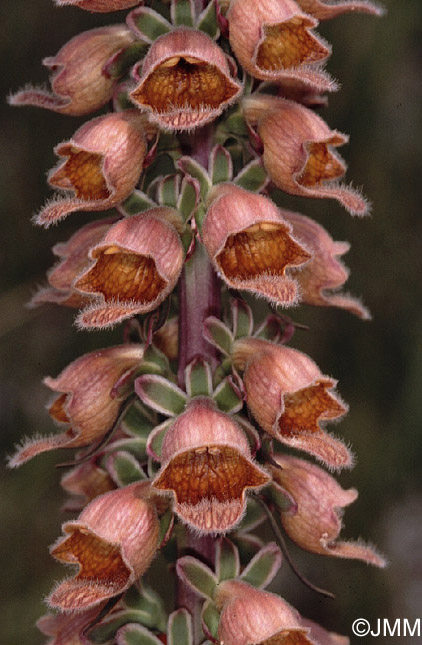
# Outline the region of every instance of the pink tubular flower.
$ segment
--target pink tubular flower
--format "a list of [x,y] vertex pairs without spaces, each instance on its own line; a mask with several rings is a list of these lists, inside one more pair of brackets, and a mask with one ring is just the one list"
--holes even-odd
[[302,624],[300,616],[289,604],[277,595],[253,587],[247,583],[239,580],[226,580],[218,585],[215,594],[215,603],[221,611],[221,615],[218,630],[219,641],[225,645],[313,645],[317,643],[308,636],[309,629]]
[[17,467],[38,454],[58,448],[69,448],[86,446],[100,439],[110,430],[117,419],[122,400],[117,397],[111,398],[112,388],[119,378],[139,365],[143,356],[143,346],[133,344],[113,347],[83,355],[67,366],[56,379],[46,378],[43,382],[58,395],[49,408],[49,412],[54,420],[67,426],[63,433],[43,438],[37,438],[26,441],[9,462],[10,467]]
[[102,72],[105,64],[112,55],[129,46],[135,39],[124,23],[95,29],[81,33],[73,38],[63,46],[55,57],[48,57],[43,60],[43,64],[52,70],[51,85],[52,93],[41,88],[22,89],[10,98],[11,105],[32,105],[74,116],[84,115],[98,109],[110,100],[114,89],[115,79],[109,77]]
[[202,240],[216,269],[230,287],[238,289],[244,289],[263,296],[276,305],[291,305],[297,301],[297,283],[286,274],[286,269],[302,265],[311,257],[307,250],[301,246],[293,236],[291,227],[282,216],[279,210],[269,199],[231,184],[221,184],[215,191],[214,198],[204,220],[202,231]]
[[329,19],[347,12],[358,12],[380,16],[384,15],[384,9],[379,5],[368,0],[349,0],[345,2],[338,1],[334,2],[325,2],[321,0],[295,0],[305,12],[321,20]]
[[123,112],[107,114],[91,120],[78,129],[72,139],[57,146],[55,150],[56,154],[67,159],[49,173],[49,183],[54,187],[74,192],[72,197],[56,198],[47,203],[35,219],[36,223],[47,227],[59,221],[74,211],[100,211],[109,209],[128,197],[136,185],[142,170],[147,147],[145,135],[145,118],[135,110],[128,110]]
[[379,567],[384,567],[387,563],[374,549],[360,542],[346,542],[337,539],[342,528],[341,515],[342,509],[356,500],[358,494],[355,489],[343,490],[335,479],[315,464],[287,455],[277,455],[275,459],[282,469],[271,467],[274,480],[286,490],[296,502],[296,509],[281,513],[281,521],[289,537],[301,547],[306,550],[314,553],[345,558],[357,559]]
[[77,520],[64,523],[62,528],[65,536],[61,538],[51,547],[50,551],[54,558],[62,562],[78,565],[79,571],[74,577],[63,580],[52,592],[47,600],[50,607],[66,612],[87,610],[128,589],[148,568],[158,548],[159,534],[159,523],[155,506],[149,499],[150,483],[140,482],[105,494],[95,499],[86,507]]
[[83,631],[95,620],[102,607],[97,606],[87,611],[79,612],[68,614],[47,614],[43,616],[37,621],[36,625],[42,634],[52,637],[46,645],[88,645],[88,641],[82,635]]
[[109,12],[121,10],[129,8],[139,4],[140,0],[55,0],[55,3],[59,6],[74,6],[92,12],[108,13]]
[[351,467],[353,461],[352,455],[343,443],[325,432],[320,426],[320,422],[337,419],[345,414],[347,407],[333,391],[336,384],[335,380],[322,374],[318,367],[307,355],[288,347],[274,344],[268,341],[246,337],[235,342],[233,350],[233,363],[238,369],[245,370],[243,378],[247,396],[247,404],[254,417],[264,430],[281,442],[289,446],[303,450],[315,456],[329,466],[335,468]]
[[264,146],[263,159],[264,165],[273,182],[285,192],[296,195],[315,198],[332,198],[337,200],[353,215],[365,215],[369,211],[368,203],[353,189],[337,182],[345,175],[346,165],[343,159],[334,151],[335,147],[345,144],[348,140],[347,136],[335,130],[331,130],[325,122],[313,111],[292,101],[260,95],[243,100],[246,119],[256,123],[258,132]]
[[228,14],[230,43],[236,56],[244,69],[255,78],[272,81],[298,81],[319,91],[334,90],[337,86],[328,75],[321,71],[321,63],[326,60],[331,51],[326,42],[311,31],[319,23],[316,19],[303,12],[294,0],[233,0]]
[[80,307],[89,303],[89,297],[82,295],[73,288],[74,281],[90,263],[88,253],[92,247],[99,243],[115,220],[115,218],[108,218],[89,223],[77,231],[67,242],[56,244],[53,248],[53,253],[61,259],[47,274],[49,286],[40,289],[31,300],[31,306],[47,303],[54,303],[70,307]]
[[161,491],[171,492],[175,499],[174,510],[184,522],[203,533],[221,533],[231,529],[239,522],[246,507],[246,489],[259,489],[270,481],[267,473],[252,460],[249,444],[239,425],[228,415],[218,410],[212,400],[204,397],[198,397],[190,402],[185,412],[178,417],[165,436],[162,448],[162,468],[152,483],[153,488]]
[[227,57],[219,46],[204,32],[186,28],[179,28],[160,37],[153,43],[143,62],[140,75],[138,65],[134,70],[135,78],[139,83],[129,96],[135,105],[152,113],[152,118],[162,128],[173,130],[191,130],[215,119],[225,108],[236,100],[241,90],[240,84],[232,77]]
[[77,324],[83,328],[106,328],[136,314],[153,310],[164,300],[174,287],[179,277],[183,262],[183,249],[179,236],[171,223],[166,222],[166,216],[174,216],[174,211],[166,207],[157,207],[120,221],[110,228],[101,242],[91,249],[90,256],[94,262],[74,283],[74,287],[82,293],[92,295],[91,304],[78,315]]
[[300,214],[282,210],[283,217],[291,224],[293,234],[298,241],[304,244],[312,254],[311,260],[305,266],[292,269],[292,276],[299,283],[301,295],[300,301],[311,305],[339,307],[346,310],[365,320],[370,319],[370,313],[357,299],[338,290],[343,286],[347,279],[349,274],[348,270],[338,258],[349,250],[350,245],[346,242],[335,242],[324,228],[311,219]]

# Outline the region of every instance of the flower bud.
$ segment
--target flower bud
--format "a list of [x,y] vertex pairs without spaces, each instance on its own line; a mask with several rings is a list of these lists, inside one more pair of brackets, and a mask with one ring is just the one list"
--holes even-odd
[[61,259],[47,274],[49,286],[41,288],[31,300],[30,305],[34,306],[46,303],[54,303],[70,307],[80,307],[88,303],[89,298],[76,291],[73,287],[74,281],[90,263],[89,252],[92,247],[99,243],[115,220],[115,218],[107,218],[89,223],[78,230],[67,242],[56,244],[53,248],[53,253]]
[[310,261],[303,266],[292,269],[291,274],[298,283],[300,287],[301,302],[313,305],[338,307],[346,310],[365,320],[370,319],[370,312],[361,304],[358,299],[339,291],[348,278],[349,272],[345,266],[338,258],[349,250],[350,245],[346,242],[335,242],[323,227],[310,218],[297,213],[281,210],[283,217],[291,224],[293,234],[297,240],[305,246],[312,254]]
[[328,198],[337,199],[352,215],[366,215],[369,209],[368,202],[353,189],[347,186],[338,184],[338,180],[346,173],[346,163],[333,149],[348,142],[348,136],[332,129],[313,111],[294,102],[274,97],[255,96],[244,100],[245,117],[251,122],[256,122],[258,133],[264,146],[263,163],[273,182],[285,192],[296,195],[317,198]]
[[320,422],[337,419],[345,414],[347,407],[333,390],[336,385],[335,380],[322,374],[318,367],[307,355],[288,347],[274,344],[268,341],[246,337],[235,342],[232,357],[236,368],[245,370],[243,380],[247,396],[247,405],[262,428],[279,441],[289,446],[303,450],[315,456],[329,466],[335,468],[350,467],[353,462],[352,454],[341,441],[326,433],[321,427]]
[[221,610],[221,616],[218,628],[218,640],[225,645],[275,645],[279,643],[283,645],[315,645],[315,641],[310,639],[308,635],[309,630],[302,624],[299,614],[285,601],[277,595],[253,587],[247,583],[239,580],[227,580],[218,585],[215,595],[215,603]]
[[346,542],[337,540],[342,527],[341,516],[342,509],[356,500],[358,494],[355,489],[343,490],[335,479],[317,465],[308,462],[288,455],[278,455],[274,458],[281,468],[271,467],[274,480],[286,490],[296,503],[293,511],[281,512],[281,519],[283,526],[290,538],[302,548],[310,552],[344,558],[358,559],[383,568],[386,562],[374,549],[359,542]]
[[126,373],[138,366],[143,356],[143,346],[127,344],[100,350],[81,356],[66,367],[56,379],[46,377],[44,383],[59,395],[49,407],[50,416],[57,422],[68,427],[61,434],[28,440],[17,451],[9,463],[9,467],[17,467],[38,454],[57,448],[69,448],[86,446],[101,438],[110,430],[117,419],[122,400],[111,395],[114,384]]
[[219,46],[204,32],[186,28],[180,28],[159,37],[152,44],[143,62],[140,75],[139,66],[135,66],[134,73],[136,79],[139,83],[129,96],[135,105],[152,113],[152,118],[162,128],[172,130],[191,130],[213,120],[240,95],[241,87],[239,82],[232,77],[227,57]]
[[68,511],[79,511],[96,497],[102,494],[114,489],[115,485],[107,471],[91,462],[87,462],[76,466],[63,476],[60,482],[61,487],[72,496],[66,503],[63,510]]
[[257,490],[269,482],[268,474],[252,460],[248,441],[240,427],[230,416],[218,410],[213,400],[203,397],[198,397],[190,402],[185,412],[179,416],[166,433],[162,448],[162,467],[152,484],[155,489],[172,493],[175,499],[174,510],[185,523],[204,533],[221,533],[231,529],[239,522],[246,507],[246,489]]
[[146,482],[132,484],[124,488],[109,492],[95,499],[86,507],[77,520],[64,523],[62,528],[65,536],[59,539],[50,549],[50,553],[59,561],[78,565],[79,569],[76,577],[64,579],[53,591],[47,600],[49,606],[65,612],[86,610],[98,605],[105,600],[123,592],[141,576],[149,566],[158,548],[159,536],[159,523],[155,507],[149,499],[150,484]]
[[337,86],[328,75],[321,71],[321,63],[327,59],[332,50],[327,43],[311,30],[319,24],[317,20],[303,12],[294,0],[232,0],[228,17],[230,32],[229,37],[231,46],[242,67],[255,78],[273,81],[298,81],[319,91],[334,90]]
[[52,637],[48,642],[48,645],[87,645],[88,641],[82,635],[84,631],[90,624],[94,622],[100,612],[101,607],[97,606],[87,611],[78,612],[69,614],[54,614],[50,613],[43,616],[37,621],[36,625],[42,634]]
[[154,309],[164,300],[174,287],[179,277],[183,262],[183,249],[181,241],[175,229],[166,219],[167,214],[170,218],[175,211],[166,207],[156,207],[120,221],[110,228],[101,242],[90,250],[89,254],[94,263],[74,282],[74,287],[84,294],[92,294],[91,304],[77,317],[77,324],[83,328],[103,328],[110,327],[123,320],[139,313],[145,313]]
[[207,212],[202,229],[202,239],[217,271],[231,288],[244,289],[263,296],[276,305],[291,305],[297,301],[297,283],[286,275],[286,269],[304,264],[311,257],[307,250],[298,243],[292,235],[291,225],[284,220],[277,207],[268,199],[263,196],[245,190],[232,184],[220,184],[216,191],[216,196]]
[[55,3],[59,6],[74,6],[92,12],[106,13],[125,9],[138,5],[140,0],[55,0]]
[[56,198],[47,203],[35,219],[36,223],[47,227],[66,217],[69,213],[82,210],[89,211],[100,211],[109,209],[128,197],[136,185],[142,170],[147,147],[144,130],[145,118],[134,109],[118,113],[113,113],[93,119],[78,129],[72,139],[58,145],[55,149],[56,155],[67,158],[49,173],[49,183],[54,187],[73,192],[73,197]]
[[313,16],[319,20],[329,19],[347,12],[358,12],[380,16],[384,15],[384,10],[382,6],[368,0],[350,0],[343,2],[338,1],[334,3],[330,2],[328,3],[322,0],[295,0],[305,12]]
[[98,109],[111,99],[116,81],[103,73],[103,67],[113,54],[127,47],[134,41],[134,37],[124,23],[111,26],[103,27],[84,32],[76,36],[63,46],[55,57],[48,57],[43,60],[43,64],[52,70],[51,85],[52,93],[40,88],[23,89],[10,98],[11,105],[32,105],[45,108],[68,115],[79,116],[92,112]]
[[178,348],[179,342],[178,337],[179,327],[177,318],[169,318],[166,322],[154,335],[153,342],[171,361],[177,360],[178,354]]

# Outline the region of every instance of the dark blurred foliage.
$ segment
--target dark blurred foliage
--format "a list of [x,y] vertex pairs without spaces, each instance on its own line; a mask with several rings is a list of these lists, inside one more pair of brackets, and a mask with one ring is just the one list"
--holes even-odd
[[[333,202],[314,202],[281,196],[283,205],[316,217],[338,240],[349,240],[353,246],[346,259],[351,271],[350,292],[361,294],[374,315],[372,323],[363,323],[340,311],[302,307],[294,311],[294,318],[311,326],[309,332],[298,332],[293,344],[311,354],[325,372],[339,378],[339,390],[352,409],[337,430],[354,449],[359,459],[353,472],[340,475],[343,486],[357,486],[360,499],[345,514],[345,536],[369,539],[391,558],[389,570],[378,572],[363,565],[291,551],[311,580],[336,592],[336,601],[325,600],[300,587],[287,570],[278,579],[277,588],[305,614],[350,637],[353,618],[401,617],[416,618],[421,604],[422,543],[420,539],[422,520],[420,427],[422,420],[422,312],[420,300],[422,268],[422,221],[418,206],[421,184],[418,158],[422,145],[421,113],[422,85],[420,76],[422,7],[421,0],[387,0],[388,15],[381,20],[361,15],[344,16],[321,25],[319,30],[334,46],[328,68],[343,86],[340,92],[330,97],[330,107],[321,113],[331,126],[351,135],[350,145],[342,151],[349,164],[348,179],[362,188],[374,205],[372,217],[358,222]],[[0,200],[2,217],[0,346],[2,358],[0,375],[1,453],[4,457],[23,436],[54,431],[44,407],[49,396],[41,381],[46,374],[56,375],[70,360],[91,349],[111,344],[121,339],[121,330],[106,334],[75,332],[72,311],[51,307],[29,310],[24,305],[53,261],[50,249],[55,242],[64,240],[91,216],[73,215],[59,227],[46,231],[32,227],[29,217],[47,198],[45,173],[55,162],[53,146],[70,135],[84,121],[30,108],[10,109],[2,100]],[[44,454],[14,473],[1,469],[0,544],[2,548],[0,642],[4,645],[36,645],[46,641],[32,625],[45,610],[42,599],[65,572],[51,561],[47,547],[60,533],[60,508],[64,498],[58,485],[61,473],[54,466],[62,457]],[[93,15],[73,8],[56,9],[50,0],[1,0],[1,80],[3,97],[28,82],[39,83],[48,79],[40,58],[57,53],[61,45],[82,30],[124,19],[125,14]],[[383,639],[363,638],[360,642],[375,643]]]

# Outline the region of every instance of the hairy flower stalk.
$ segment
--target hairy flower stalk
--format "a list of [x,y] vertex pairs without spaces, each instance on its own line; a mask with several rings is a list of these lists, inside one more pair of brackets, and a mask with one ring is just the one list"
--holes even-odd
[[[349,409],[336,392],[337,381],[294,345],[295,321],[280,310],[304,306],[337,307],[366,320],[371,316],[361,302],[343,291],[349,273],[339,258],[350,248],[305,214],[290,211],[273,200],[273,187],[299,197],[337,200],[353,215],[365,215],[369,204],[355,189],[340,183],[347,165],[335,150],[349,140],[315,112],[339,86],[324,69],[333,47],[318,35],[319,21],[352,11],[380,15],[383,11],[372,2],[304,0],[166,0],[140,3],[134,0],[55,0],[96,14],[128,9],[125,21],[77,35],[43,63],[51,69],[50,89],[26,88],[10,96],[11,104],[39,106],[71,116],[90,115],[74,135],[54,148],[59,160],[47,180],[56,193],[34,219],[45,228],[80,210],[94,217],[53,248],[57,260],[30,305],[52,304],[75,308],[79,330],[117,329],[121,342],[74,359],[57,377],[44,380],[55,395],[47,411],[61,428],[58,433],[22,441],[8,463],[15,468],[46,451],[68,448],[76,451],[60,483],[68,496],[64,508],[81,514],[63,525],[63,536],[50,548],[53,557],[78,569],[54,587],[46,603],[59,614],[45,614],[37,624],[53,645],[98,643],[196,645],[347,645],[348,639],[303,618],[289,603],[289,589],[279,575],[282,596],[263,590],[278,574],[285,533],[299,546],[314,554],[356,559],[383,568],[386,560],[364,542],[340,540],[340,511],[358,497],[355,489],[344,490],[324,468],[338,471],[353,466],[353,454],[343,440],[327,431],[326,424],[341,419]],[[176,593],[174,610],[167,616],[164,602],[142,577],[163,548]],[[266,544],[254,531],[266,518],[278,542]],[[255,320],[255,298],[262,298],[269,311],[261,322]],[[298,573],[299,578],[315,591],[322,591]],[[304,458],[285,454],[286,446]]]

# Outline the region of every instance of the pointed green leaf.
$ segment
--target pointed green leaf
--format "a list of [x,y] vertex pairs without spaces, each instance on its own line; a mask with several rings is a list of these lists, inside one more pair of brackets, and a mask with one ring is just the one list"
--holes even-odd
[[227,149],[220,145],[216,145],[211,152],[209,166],[210,170],[211,180],[213,185],[224,182],[228,182],[232,180],[233,166],[231,156]]
[[[171,156],[167,153],[157,154],[157,156],[145,170],[142,177],[142,186],[148,186],[147,192],[150,197],[152,197],[150,190],[150,185],[154,180],[158,180],[167,175],[174,174],[175,170],[174,162]],[[133,103],[132,108],[133,110]]]
[[180,175],[170,175],[163,178],[160,182],[158,190],[158,194],[160,203],[169,207],[176,208],[177,204],[180,187]]
[[125,624],[130,623],[138,622],[141,624],[147,624],[150,620],[150,616],[144,612],[131,609],[125,609],[113,613],[109,615],[100,622],[102,623],[89,631],[89,641],[97,645],[112,641],[118,629]]
[[[180,148],[180,144],[175,134],[169,132],[161,131],[159,135],[159,139],[157,149],[158,152],[163,153],[167,153],[173,160],[179,158],[181,155]],[[174,173],[174,166],[173,171]]]
[[157,204],[144,193],[139,190],[134,190],[130,196],[126,199],[120,207],[124,212],[127,216],[138,214],[144,211],[157,206]]
[[220,620],[220,615],[215,605],[211,602],[206,602],[203,607],[201,616],[203,625],[204,631],[206,635],[211,637],[215,640],[217,640],[218,632],[218,627]]
[[164,513],[160,518],[160,528],[158,542],[161,548],[166,544],[169,539],[172,532],[173,527],[174,523],[174,512],[170,509]]
[[125,604],[133,610],[135,609],[148,617],[147,621],[144,620],[142,624],[144,624],[148,627],[154,628],[160,631],[165,631],[167,620],[167,615],[165,610],[164,603],[160,595],[143,582],[140,591],[135,587],[130,587],[125,596]]
[[185,376],[186,390],[189,397],[193,397],[201,395],[211,396],[213,388],[212,387],[212,373],[210,364],[201,357],[196,358],[187,365],[185,372]]
[[138,624],[128,624],[120,628],[116,636],[116,645],[162,645],[162,642],[151,632],[145,627]]
[[174,419],[170,418],[161,424],[156,426],[151,432],[148,438],[147,443],[147,452],[153,459],[157,461],[161,461],[161,456],[162,446],[165,435],[167,431],[174,421]]
[[236,545],[238,549],[241,563],[247,564],[256,554],[264,545],[263,541],[259,538],[253,534],[247,533],[241,533],[231,536]]
[[150,344],[145,351],[143,357],[143,362],[153,363],[157,365],[163,374],[167,373],[169,370],[169,362],[167,356],[153,344]]
[[139,40],[128,47],[121,50],[113,56],[111,60],[107,62],[103,71],[112,78],[116,78],[117,79],[125,75],[134,64],[143,58],[148,48],[148,44]]
[[226,356],[230,356],[232,352],[232,347],[234,340],[233,336],[229,328],[220,320],[213,316],[209,316],[204,322],[203,335],[205,339],[216,347]]
[[121,111],[129,109],[133,109],[133,105],[132,101],[128,98],[128,88],[123,84],[118,87],[114,99],[115,104],[116,102],[116,111]]
[[260,504],[254,499],[251,497],[248,499],[246,512],[236,533],[246,533],[251,531],[264,522],[266,518],[265,514]]
[[262,165],[260,160],[254,160],[244,167],[234,179],[234,183],[243,188],[250,191],[257,192],[263,189],[269,180],[264,168]]
[[264,588],[272,581],[278,570],[281,564],[281,553],[279,547],[274,543],[269,543],[256,554],[243,571],[239,578],[257,588]]
[[221,537],[216,544],[216,554],[215,558],[216,564],[216,575],[219,582],[230,579],[239,577],[240,567],[239,554],[237,549],[233,542],[225,537]]
[[115,483],[119,486],[126,486],[137,481],[146,479],[146,476],[135,457],[126,451],[118,451],[110,455],[106,461],[107,469]]
[[192,619],[190,614],[187,610],[182,608],[170,614],[168,623],[167,634],[167,645],[193,645],[192,623]]
[[191,556],[185,556],[178,559],[176,566],[176,570],[179,577],[194,591],[200,596],[212,600],[217,581],[215,574],[205,564]]
[[152,9],[147,7],[142,6],[129,13],[128,17],[128,25],[134,30],[138,37],[148,43],[152,43],[154,41],[160,36],[171,31],[172,27],[170,23],[161,15]]
[[229,414],[234,414],[240,411],[243,406],[243,401],[242,396],[234,387],[232,377],[227,377],[218,385],[213,394],[213,398],[220,410]]
[[156,414],[142,405],[140,401],[135,401],[128,411],[123,420],[122,425],[125,432],[146,441],[151,431],[157,423],[157,419]]
[[178,26],[185,25],[183,26],[193,27],[194,23],[195,9],[192,0],[171,0],[171,19],[174,26]]
[[146,374],[137,378],[134,383],[135,391],[143,403],[160,413],[169,416],[175,416],[179,414],[184,410],[187,400],[186,393],[168,380],[161,376],[152,374]]
[[237,339],[246,336],[252,336],[254,322],[252,310],[246,302],[237,298],[233,298],[230,304],[230,310],[232,321],[232,327],[235,339]]
[[248,130],[246,122],[241,112],[237,111],[228,116],[228,117],[222,124],[225,130],[238,136],[248,136]]
[[202,203],[197,206],[195,213],[195,220],[198,230],[201,235],[202,232],[203,222],[204,222],[207,211],[207,210],[203,204]]
[[138,461],[143,462],[145,461],[147,456],[146,447],[146,438],[126,438],[124,439],[114,440],[113,442],[107,445],[102,449],[105,454],[113,452],[117,450],[122,450],[127,452],[134,456]]
[[212,185],[210,178],[207,172],[204,167],[190,157],[184,156],[179,159],[177,163],[179,168],[186,174],[197,180],[199,182],[200,190],[200,195],[205,202],[210,189]]
[[196,27],[207,34],[213,39],[218,39],[220,32],[218,25],[217,17],[216,13],[215,0],[211,0],[206,7],[201,13],[198,18]]
[[185,177],[182,182],[177,208],[186,221],[192,214],[198,201],[199,191],[199,186],[198,182],[189,178]]
[[282,512],[286,512],[292,514],[296,514],[298,506],[296,502],[289,492],[277,483],[274,480],[265,492],[273,503],[277,506],[278,510]]

